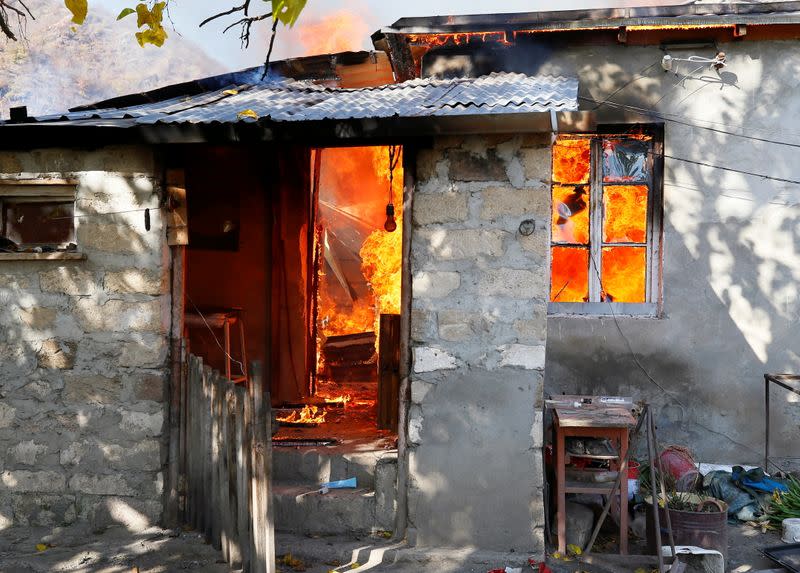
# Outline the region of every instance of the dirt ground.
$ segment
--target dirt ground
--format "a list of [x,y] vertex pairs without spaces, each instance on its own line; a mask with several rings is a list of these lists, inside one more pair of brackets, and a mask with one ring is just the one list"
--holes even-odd
[[[221,554],[205,543],[201,535],[193,532],[152,528],[138,532],[131,532],[122,527],[113,527],[92,533],[87,527],[75,526],[68,528],[13,528],[0,532],[0,573],[63,573],[164,573],[184,571],[219,573],[231,571],[221,560]],[[524,555],[408,549],[403,544],[380,538],[314,538],[278,534],[276,538],[276,549],[279,556],[278,572],[287,573],[302,571],[316,573],[370,572],[375,573],[486,573],[494,569],[522,566],[528,559]],[[752,573],[777,566],[759,554],[764,547],[780,544],[779,535],[773,532],[764,534],[747,526],[731,524],[729,528],[729,557],[727,569],[728,573]],[[632,573],[642,566],[628,559],[604,561],[601,554],[596,565],[548,558],[548,565],[554,573]],[[643,543],[633,543],[631,552],[642,551]],[[534,569],[523,566],[523,573],[533,573]]]

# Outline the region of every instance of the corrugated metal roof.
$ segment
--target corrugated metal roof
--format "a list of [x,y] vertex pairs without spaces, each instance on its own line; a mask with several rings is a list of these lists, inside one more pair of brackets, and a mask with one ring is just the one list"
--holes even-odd
[[773,2],[693,2],[666,4],[643,2],[644,6],[545,11],[522,13],[505,13],[462,15],[451,15],[403,18],[373,34],[374,41],[384,34],[449,34],[470,32],[531,30],[536,31],[617,28],[623,26],[641,26],[664,27],[689,25],[698,26],[717,26],[739,24],[800,24],[800,1],[779,1]]
[[440,79],[426,78],[371,88],[347,89],[325,87],[313,83],[288,80],[256,84],[234,85],[198,95],[181,97],[130,107],[79,111],[36,118],[38,123],[98,119],[146,125],[162,123],[179,124],[196,124],[252,122],[257,120],[241,115],[246,110],[252,110],[259,118],[280,122],[406,117],[433,117],[522,113],[577,110],[578,79],[574,78],[543,76],[531,76],[515,73],[493,73],[479,78]]

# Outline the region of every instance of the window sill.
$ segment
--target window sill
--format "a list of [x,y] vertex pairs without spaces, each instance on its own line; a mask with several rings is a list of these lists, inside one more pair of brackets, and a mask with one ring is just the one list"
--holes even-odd
[[0,262],[9,261],[70,261],[86,260],[86,254],[79,252],[57,252],[35,253],[19,252],[21,253],[0,253]]
[[582,303],[550,302],[548,306],[548,315],[568,317],[574,316],[585,317],[609,317],[618,316],[627,317],[660,318],[659,304],[653,303],[614,303],[602,302]]

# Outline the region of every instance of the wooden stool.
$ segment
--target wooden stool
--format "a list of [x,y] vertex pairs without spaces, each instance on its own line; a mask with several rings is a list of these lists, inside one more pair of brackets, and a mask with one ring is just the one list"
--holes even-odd
[[555,457],[557,524],[558,551],[564,554],[566,550],[566,493],[581,493],[610,495],[614,484],[576,481],[566,479],[566,437],[608,438],[616,448],[616,453],[607,455],[586,455],[581,457],[607,460],[611,462],[612,469],[622,473],[623,477],[619,493],[620,497],[620,554],[628,554],[628,517],[627,480],[625,476],[627,472],[627,453],[630,427],[635,426],[636,421],[625,406],[600,403],[598,398],[593,398],[593,404],[583,404],[579,406],[558,404],[553,405],[553,422],[555,433]]
[[[217,309],[192,313],[185,313],[185,327],[216,329],[221,329],[223,333],[223,348],[225,363],[225,377],[235,383],[244,383],[248,381],[244,323],[241,308],[233,308],[229,309]],[[231,326],[238,324],[240,347],[240,360],[242,375],[232,375],[232,364],[234,360],[231,354]]]

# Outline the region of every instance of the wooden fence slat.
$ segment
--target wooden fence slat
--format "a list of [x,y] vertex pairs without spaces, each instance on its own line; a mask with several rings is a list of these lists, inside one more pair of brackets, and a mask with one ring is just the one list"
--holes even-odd
[[212,498],[211,485],[212,456],[211,439],[211,381],[214,371],[208,366],[204,366],[203,373],[203,405],[202,409],[203,417],[201,432],[202,438],[201,455],[203,460],[202,465],[202,529],[207,541],[211,543],[211,535],[212,519],[209,502]]
[[252,436],[251,453],[252,465],[251,488],[251,520],[252,524],[251,561],[250,573],[274,573],[275,567],[274,532],[272,514],[271,485],[271,417],[269,401],[269,393],[265,391],[265,386],[260,362],[253,362],[250,389],[250,399],[252,403]]
[[246,388],[242,386],[235,387],[236,395],[236,438],[237,488],[238,492],[237,499],[237,522],[242,564],[242,568],[245,572],[250,570],[250,533],[251,527],[250,504],[250,445],[248,419],[250,415],[249,398]]
[[220,432],[221,400],[220,393],[222,378],[215,370],[211,378],[210,391],[211,395],[210,404],[211,427],[210,432],[211,459],[210,476],[210,496],[209,500],[211,511],[210,532],[211,544],[216,550],[221,550],[221,515],[220,492],[220,467],[221,463]]
[[218,388],[219,416],[219,431],[218,435],[219,451],[218,497],[219,501],[220,533],[220,541],[223,557],[227,563],[230,563],[230,539],[231,525],[229,481],[228,434],[229,395],[230,384],[228,380],[220,379]]
[[236,414],[236,398],[235,385],[226,384],[226,395],[223,432],[225,446],[224,450],[226,463],[225,481],[222,494],[227,498],[225,530],[225,542],[227,546],[227,561],[234,569],[239,567],[241,563],[241,552],[239,548],[238,529],[237,474],[235,418]]

